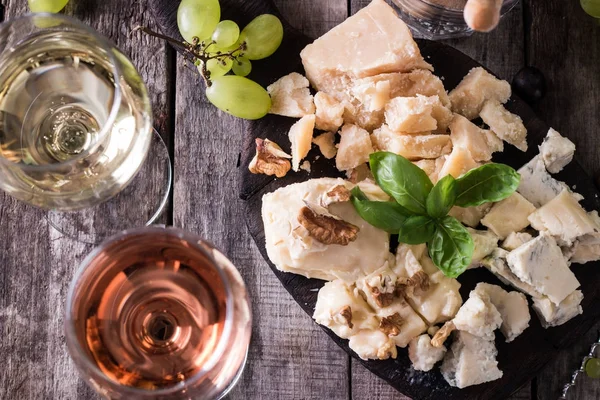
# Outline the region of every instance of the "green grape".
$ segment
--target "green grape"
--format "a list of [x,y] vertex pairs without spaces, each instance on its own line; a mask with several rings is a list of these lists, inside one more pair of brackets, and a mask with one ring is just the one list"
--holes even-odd
[[235,75],[241,76],[245,76],[249,75],[252,69],[252,65],[250,61],[245,57],[238,57],[234,63],[232,69]]
[[[210,73],[210,78],[211,80],[218,77],[222,76],[229,72],[232,68],[233,64],[233,60],[228,57],[224,57],[221,59],[210,59],[207,63],[207,68]],[[203,67],[199,66],[198,68],[200,69]]]
[[237,41],[239,37],[240,33],[239,26],[235,22],[228,20],[223,21],[219,22],[212,36],[212,40],[215,41],[217,47],[222,48],[227,48],[234,45]]
[[600,359],[596,358],[591,358],[586,362],[585,367],[585,371],[588,376],[596,379],[600,378]]
[[29,7],[31,12],[42,13],[40,12],[51,13],[57,13],[63,9],[67,4],[69,0],[28,0]]
[[261,118],[267,114],[271,106],[271,99],[268,93],[263,87],[247,78],[233,75],[225,75],[212,80],[212,85],[206,89],[206,93],[208,100],[218,108],[228,113],[237,117],[252,120]]
[[600,18],[600,0],[580,0],[581,7],[582,7],[585,12],[591,16],[596,18]]
[[177,22],[180,33],[187,42],[191,43],[196,36],[199,40],[206,40],[211,36],[220,20],[221,9],[218,0],[183,0],[179,6],[177,14]]
[[269,14],[264,14],[257,17],[253,20],[242,30],[238,42],[246,42],[247,49],[242,54],[250,60],[259,60],[267,57],[273,54],[280,46],[283,38],[283,27],[281,21],[276,16]]

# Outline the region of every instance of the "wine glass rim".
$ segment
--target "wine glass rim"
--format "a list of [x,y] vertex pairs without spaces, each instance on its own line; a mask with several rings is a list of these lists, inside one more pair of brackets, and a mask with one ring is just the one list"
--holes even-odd
[[[91,27],[76,18],[62,14],[44,13],[28,13],[0,23],[0,30],[7,27],[23,21],[34,21],[35,18],[50,18],[70,24],[90,35],[96,40],[99,47],[104,50],[110,63],[110,69],[115,80],[113,88],[114,90],[111,108],[106,121],[103,125],[100,131],[97,142],[99,144],[109,133],[116,121],[122,99],[122,93],[118,80],[121,75],[121,67],[113,51],[117,49],[116,45],[107,38]],[[60,169],[65,167],[74,165],[79,161],[87,157],[95,151],[97,145],[95,145],[76,156],[67,160],[51,164],[39,165],[32,165],[20,163],[16,163],[0,156],[0,163],[11,168],[17,168],[24,171],[42,171],[46,172]]]
[[[67,295],[65,323],[67,346],[69,351],[76,364],[82,362],[91,376],[103,382],[107,382],[109,386],[117,387],[122,394],[159,396],[172,394],[191,386],[204,377],[217,363],[223,354],[233,331],[233,318],[234,306],[232,286],[229,279],[219,263],[210,253],[206,247],[212,247],[208,242],[196,235],[179,228],[155,225],[125,230],[105,240],[92,250],[79,265],[71,281]],[[76,362],[72,354],[87,354],[77,338],[74,320],[71,315],[77,284],[87,270],[90,264],[108,245],[137,236],[151,233],[160,233],[181,239],[199,251],[210,260],[217,271],[226,293],[224,328],[215,350],[199,371],[185,380],[168,387],[152,390],[141,389],[120,384],[104,374],[97,365],[86,356],[80,356]]]

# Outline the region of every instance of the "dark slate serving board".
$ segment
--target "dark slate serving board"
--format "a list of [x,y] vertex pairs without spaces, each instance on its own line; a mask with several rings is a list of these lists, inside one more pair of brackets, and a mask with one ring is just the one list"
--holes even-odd
[[[340,339],[328,329],[323,329],[337,344],[377,375],[401,392],[415,399],[445,400],[460,399],[504,399],[535,376],[541,368],[557,354],[558,349],[574,344],[600,317],[600,287],[597,283],[600,263],[573,265],[573,270],[582,285],[584,314],[557,328],[543,329],[533,311],[530,327],[512,343],[507,344],[499,332],[496,339],[499,366],[504,373],[502,379],[460,390],[449,386],[442,377],[438,368],[426,373],[413,370],[406,349],[399,349],[397,360],[361,361],[348,347],[347,340]],[[311,162],[312,172],[290,173],[282,179],[250,174],[246,168],[254,155],[254,139],[267,137],[281,145],[285,151],[289,151],[288,131],[295,119],[269,115],[262,119],[247,124],[239,171],[240,196],[245,202],[247,213],[246,224],[264,258],[285,287],[308,314],[312,315],[317,296],[317,291],[325,282],[279,271],[269,260],[266,253],[261,213],[262,195],[292,183],[325,176],[342,176],[332,161],[321,157],[317,160],[318,151],[314,146],[307,158]],[[252,79],[265,86],[291,71],[303,72],[299,51],[311,40],[283,21],[285,30],[284,43],[272,57],[254,64]],[[445,89],[452,90],[470,69],[481,65],[449,45],[425,40],[417,40],[423,56],[435,67],[435,73],[444,79]],[[507,144],[504,152],[494,157],[494,161],[509,164],[517,169],[534,156],[549,127],[537,117],[529,106],[514,95],[506,106],[510,111],[521,116],[528,130],[529,152],[523,153]],[[588,210],[600,210],[600,198],[592,180],[575,160],[555,177],[570,185],[585,197],[581,204]],[[270,0],[221,0],[222,19],[231,19],[243,26],[257,15],[268,12],[280,15]],[[176,10],[179,3],[168,0],[151,0],[150,4],[162,32],[179,38],[176,24]],[[487,269],[468,270],[459,278],[463,299],[470,291],[480,280],[503,286]]]

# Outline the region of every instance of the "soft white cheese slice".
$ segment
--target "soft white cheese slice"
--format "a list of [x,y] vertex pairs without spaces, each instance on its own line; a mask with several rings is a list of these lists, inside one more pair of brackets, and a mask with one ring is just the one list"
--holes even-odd
[[427,333],[410,340],[408,353],[414,369],[420,371],[430,371],[434,366],[438,362],[443,358],[447,350],[445,346],[435,347],[431,345],[431,338]]
[[397,355],[397,349],[393,340],[380,330],[362,330],[349,338],[349,347],[363,360],[373,359],[384,360],[390,358],[395,359]]
[[[332,214],[359,227],[357,239],[346,246],[322,244],[310,236],[308,232],[298,221],[298,212],[307,204],[320,204],[323,195],[340,184],[351,190],[355,185],[342,179],[322,178],[286,186],[263,196],[262,214],[265,231],[266,249],[270,260],[282,271],[295,273],[308,277],[330,280],[338,278],[353,281],[381,267],[387,259],[389,252],[389,234],[370,225],[359,216],[350,202],[330,204],[329,210]],[[382,198],[386,196],[380,190]]]
[[304,48],[300,54],[308,79],[317,90],[331,91],[346,86],[352,80],[389,72],[407,72],[417,68],[433,69],[423,59],[409,29],[392,8],[383,0],[373,0],[370,4],[359,11]]
[[481,296],[488,296],[491,302],[496,308],[501,316],[502,322],[500,329],[506,339],[506,342],[511,342],[525,330],[529,326],[530,316],[527,299],[523,294],[515,291],[508,292],[498,286],[482,282],[477,285],[473,291]]
[[490,211],[485,216],[481,221],[482,224],[492,230],[498,236],[502,239],[506,238],[509,234],[515,231],[519,231],[527,227],[530,223],[528,217],[536,210],[533,204],[516,192],[507,198],[499,202],[494,204]]
[[565,166],[571,162],[576,148],[575,144],[552,128],[550,128],[542,144],[539,149],[547,171],[551,173],[559,173]]
[[560,304],[556,305],[547,297],[533,299],[533,307],[540,320],[543,327],[546,328],[562,325],[578,315],[582,314],[583,310],[581,306],[581,302],[583,299],[583,294],[580,290],[576,290],[564,299]]
[[540,293],[547,296],[550,300],[556,304],[561,302],[570,294],[581,285],[569,268],[564,258],[560,248],[552,236],[542,232],[538,237],[522,245],[508,254],[507,259],[508,264],[511,270],[520,280],[531,285]]
[[599,227],[578,202],[577,198],[572,195],[568,190],[564,191],[529,216],[529,220],[533,228],[540,231],[545,231],[554,236],[562,244],[570,245],[579,237],[588,234],[594,233],[599,231]]
[[522,195],[536,207],[539,207],[547,203],[563,191],[567,187],[563,183],[552,178],[546,169],[541,155],[537,155],[517,171],[521,176],[521,180],[517,191]]
[[466,332],[459,331],[454,334],[455,339],[450,349],[447,353],[441,367],[441,372],[445,380],[452,386],[462,388],[495,380],[501,378],[503,374],[501,370],[499,370],[496,358],[497,354],[497,350],[493,341],[489,341]]

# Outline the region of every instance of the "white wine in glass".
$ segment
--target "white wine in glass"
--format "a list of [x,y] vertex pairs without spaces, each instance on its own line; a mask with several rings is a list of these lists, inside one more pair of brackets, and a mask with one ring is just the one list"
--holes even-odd
[[16,198],[42,208],[65,211],[88,208],[108,200],[128,185],[139,170],[147,155],[152,137],[151,108],[145,85],[130,61],[102,36],[76,20],[62,15],[30,14],[0,25],[0,188]]
[[250,338],[251,326],[250,308],[245,286],[238,271],[221,253],[195,236],[174,228],[149,227],[124,232],[106,241],[89,255],[78,270],[70,288],[67,303],[66,334],[69,351],[84,378],[99,393],[110,399],[217,399],[223,397],[237,381],[244,367]]

